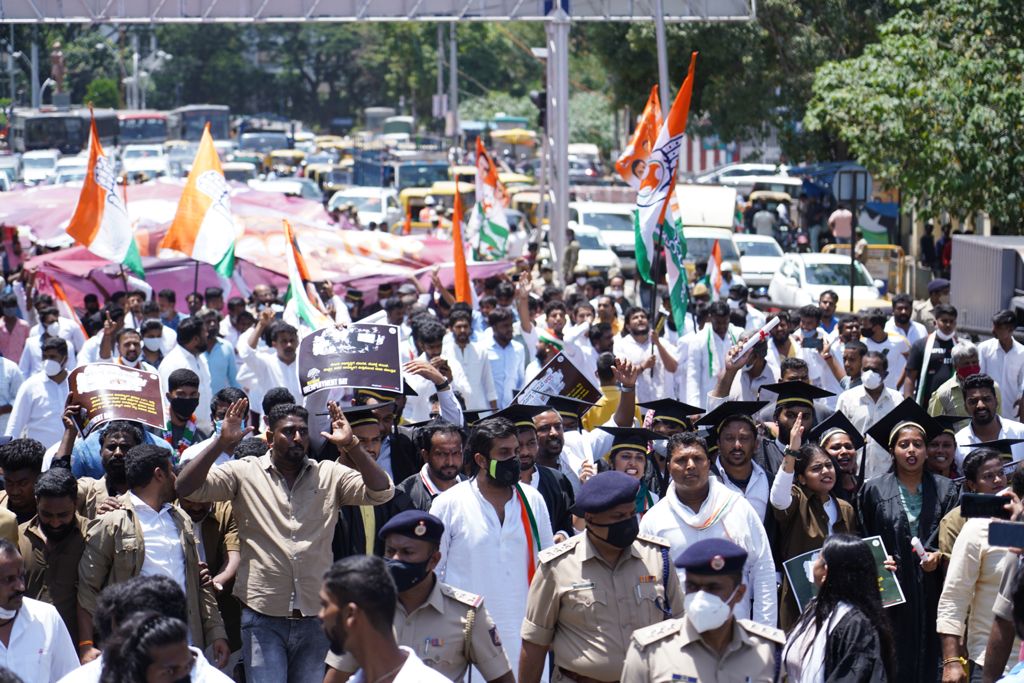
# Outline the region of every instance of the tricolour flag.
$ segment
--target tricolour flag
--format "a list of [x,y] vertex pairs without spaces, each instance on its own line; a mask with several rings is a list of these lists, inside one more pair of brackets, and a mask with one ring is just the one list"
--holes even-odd
[[711,296],[713,301],[719,299],[719,291],[722,285],[722,273],[721,269],[722,261],[721,248],[717,238],[714,243],[708,259],[706,272]]
[[653,149],[647,161],[646,170],[637,192],[636,207],[636,255],[638,271],[646,282],[653,284],[654,280],[650,272],[655,253],[654,248],[655,234],[665,219],[670,197],[674,192],[681,147],[686,127],[692,91],[697,52],[693,52],[687,75],[660,130]]
[[472,304],[472,294],[466,259],[466,250],[462,235],[463,210],[457,174],[453,174],[455,178],[455,190],[453,202],[452,230],[455,296],[457,302]]
[[505,256],[510,231],[502,202],[502,193],[499,189],[498,172],[479,137],[476,138],[476,156],[475,205],[472,212],[468,228],[471,235],[475,235],[477,239],[477,255],[480,260],[498,260]]
[[634,189],[638,189],[645,174],[648,160],[657,141],[658,135],[663,123],[663,119],[658,91],[658,85],[654,85],[634,132],[624,150],[615,163],[616,170],[620,177]]
[[294,299],[296,306],[296,314],[309,328],[315,331],[334,324],[329,316],[323,312],[323,307],[319,303],[319,297],[314,286],[307,266],[301,252],[293,228],[286,219],[283,223],[286,240],[288,244],[288,265],[289,287],[288,297]]
[[684,261],[687,254],[687,245],[676,194],[674,191],[670,198],[670,207],[668,216],[662,227],[662,243],[666,251],[667,284],[669,288],[671,312],[677,330],[681,336],[685,328],[685,318],[688,306],[688,281]]
[[231,211],[229,191],[207,122],[172,225],[161,243],[161,248],[175,249],[196,260],[213,265],[219,275],[229,279],[234,271],[234,243],[238,232]]
[[93,118],[90,125],[90,145],[88,169],[74,214],[65,232],[99,257],[124,265],[140,276],[144,276],[140,255],[134,239],[133,228],[125,203],[117,190],[116,173],[113,164],[103,151]]

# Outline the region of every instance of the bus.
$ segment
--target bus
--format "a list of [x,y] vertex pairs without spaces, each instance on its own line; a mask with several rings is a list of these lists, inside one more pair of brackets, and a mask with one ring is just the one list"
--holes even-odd
[[[16,108],[11,116],[9,136],[9,144],[12,152],[21,153],[35,150],[56,149],[63,154],[76,154],[87,148],[90,128],[90,111],[86,108],[75,108],[61,111],[51,107],[44,107],[40,109]],[[115,110],[97,109],[95,113],[96,125],[101,144],[110,147],[119,143],[119,122]]]
[[200,104],[180,107],[169,112],[167,118],[169,138],[190,141],[201,141],[204,125],[209,121],[211,128],[211,134],[214,140],[230,140],[230,107],[223,105]]
[[120,145],[135,144],[161,144],[168,139],[167,114],[158,111],[132,110],[118,111]]

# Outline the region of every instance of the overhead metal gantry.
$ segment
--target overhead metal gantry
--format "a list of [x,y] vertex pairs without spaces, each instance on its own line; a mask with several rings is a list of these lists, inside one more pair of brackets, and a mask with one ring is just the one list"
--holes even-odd
[[463,21],[542,21],[546,23],[547,51],[547,148],[550,153],[552,208],[549,236],[555,254],[561,257],[565,250],[569,197],[569,30],[572,21],[655,22],[659,78],[663,107],[669,107],[669,76],[665,43],[664,23],[747,21],[756,17],[756,0],[0,0],[0,23],[112,23],[125,24],[317,22],[398,21],[458,22]]

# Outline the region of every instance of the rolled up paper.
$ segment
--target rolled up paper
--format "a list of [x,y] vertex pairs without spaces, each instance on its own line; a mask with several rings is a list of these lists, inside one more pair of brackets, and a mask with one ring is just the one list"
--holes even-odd
[[766,340],[770,334],[771,330],[779,324],[780,318],[776,316],[769,321],[759,330],[754,334],[743,344],[738,356],[742,356],[749,352],[758,344]]

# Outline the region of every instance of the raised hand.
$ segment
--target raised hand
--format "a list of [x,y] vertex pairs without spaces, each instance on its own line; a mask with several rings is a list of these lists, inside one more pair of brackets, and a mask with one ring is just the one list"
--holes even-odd
[[346,451],[351,445],[355,439],[352,429],[339,405],[335,401],[328,402],[328,412],[330,419],[331,432],[321,432],[321,436],[334,445],[340,453]]

